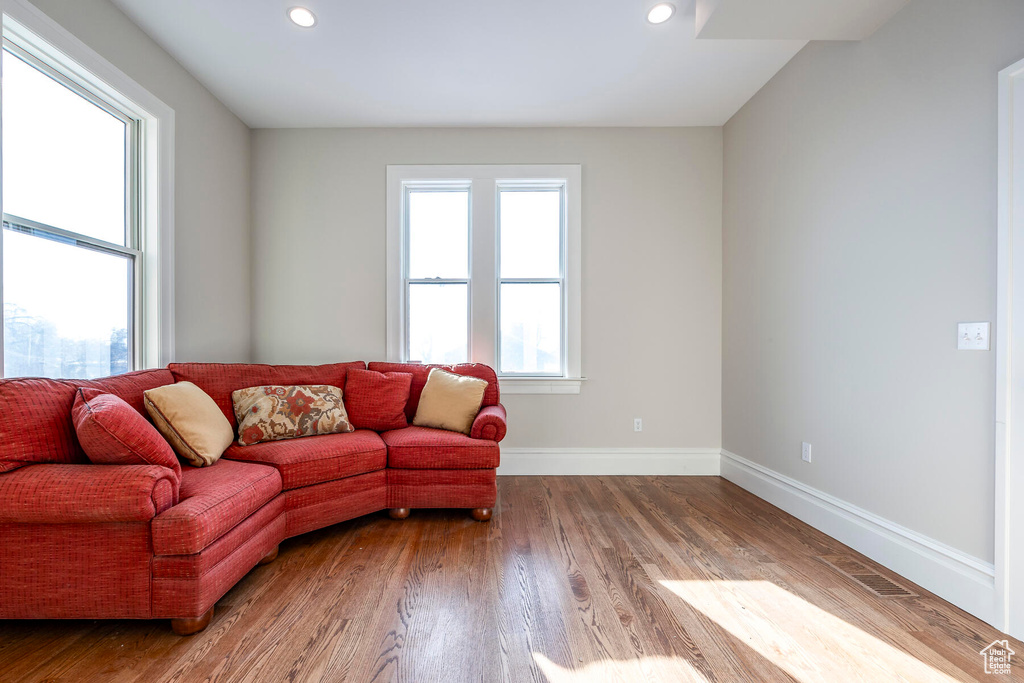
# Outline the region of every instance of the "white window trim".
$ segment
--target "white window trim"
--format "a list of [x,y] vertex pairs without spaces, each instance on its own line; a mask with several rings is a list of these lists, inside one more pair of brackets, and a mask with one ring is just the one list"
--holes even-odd
[[[498,377],[503,392],[510,394],[578,394],[583,380],[581,370],[581,166],[575,165],[388,165],[387,171],[387,357],[393,361],[404,361],[406,326],[403,278],[405,258],[403,200],[406,185],[422,181],[450,181],[472,183],[470,218],[471,228],[470,300],[472,304],[469,359],[497,368],[497,315],[498,307],[496,230],[473,231],[472,225],[496,225],[496,186],[500,182],[519,183],[526,179],[540,182],[564,179],[566,216],[565,227],[564,292],[564,376],[520,376]],[[488,187],[488,191],[479,191],[480,186]]]
[[532,394],[555,395],[566,395],[579,394],[585,378],[551,378],[539,377],[535,378],[499,377],[500,391],[505,394]]
[[[141,153],[140,220],[141,282],[137,292],[139,316],[136,369],[162,367],[174,360],[174,155],[175,115],[172,109],[26,0],[0,0],[4,35],[49,66],[68,75],[140,120]],[[0,359],[3,351],[2,328],[0,326]],[[2,278],[0,278],[0,300],[2,300]]]
[[1024,214],[1019,209],[1024,200],[1019,159],[1023,156],[1021,130],[1017,128],[1024,119],[1024,59],[1000,71],[998,77],[997,276],[997,307],[994,344],[996,372],[994,484],[995,495],[994,516],[995,537],[994,548],[994,609],[991,624],[1017,638],[1024,636],[1024,496],[1024,393],[1020,388],[1024,375],[1024,327],[1024,262],[1020,246],[1024,241]]

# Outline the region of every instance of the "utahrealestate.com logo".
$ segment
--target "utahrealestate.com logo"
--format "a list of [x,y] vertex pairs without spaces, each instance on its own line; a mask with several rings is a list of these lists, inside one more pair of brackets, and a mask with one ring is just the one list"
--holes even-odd
[[981,651],[980,652],[984,659],[985,674],[1009,674],[1011,669],[1011,657],[1016,653],[1010,649],[1008,640],[996,640]]

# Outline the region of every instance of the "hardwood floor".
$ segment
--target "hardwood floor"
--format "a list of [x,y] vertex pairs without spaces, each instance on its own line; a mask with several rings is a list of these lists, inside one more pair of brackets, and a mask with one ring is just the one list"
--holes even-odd
[[[499,477],[499,502],[491,523],[474,522],[464,512],[414,510],[408,520],[394,521],[383,512],[283,542],[277,561],[257,568],[218,603],[211,625],[195,637],[172,635],[167,621],[0,621],[0,681],[407,681],[414,683],[477,681],[886,681],[1011,680],[984,674],[980,650],[1001,636],[997,631],[724,480],[713,477]],[[918,595],[881,598],[833,566],[845,558],[858,560]],[[1010,640],[1016,655],[1012,680],[1024,682],[1024,643]]]

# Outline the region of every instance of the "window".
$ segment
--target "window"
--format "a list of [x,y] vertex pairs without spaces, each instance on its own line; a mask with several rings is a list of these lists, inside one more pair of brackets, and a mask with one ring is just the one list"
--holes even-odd
[[[3,322],[0,346],[3,376],[99,377],[166,363],[170,359],[173,312],[159,310],[170,303],[171,195],[169,145],[173,145],[173,112],[82,45],[65,36],[52,22],[14,1],[3,16],[2,93],[2,223],[0,239]],[[77,60],[80,56],[103,73],[103,80]],[[124,84],[124,92],[110,84]]]
[[456,185],[410,185],[405,188],[408,254],[405,278],[407,283],[407,317],[408,331],[404,359],[446,364],[465,362],[469,357],[469,222],[470,188]]
[[137,188],[134,158],[138,122],[104,102],[88,95],[11,44],[5,44],[2,57],[3,81],[3,252],[4,376],[96,377],[121,373],[135,368],[135,280],[139,265],[134,200]]
[[480,362],[495,366],[505,391],[516,393],[578,393],[580,381],[579,293],[580,253],[580,166],[389,166],[388,171],[388,346],[391,359],[429,363]]
[[504,375],[564,376],[562,293],[564,288],[563,245],[565,184],[533,184],[523,185],[498,183],[497,187],[498,197],[498,235],[499,255],[498,294],[499,322],[498,369]]

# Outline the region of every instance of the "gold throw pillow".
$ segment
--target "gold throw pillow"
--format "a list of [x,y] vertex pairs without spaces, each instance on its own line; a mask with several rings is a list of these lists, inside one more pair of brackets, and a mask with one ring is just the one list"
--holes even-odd
[[412,425],[436,428],[468,434],[479,411],[488,382],[483,379],[455,374],[438,368],[432,368],[422,391]]
[[197,386],[189,382],[180,382],[144,392],[144,403],[157,429],[167,440],[178,454],[194,466],[201,467],[214,464],[233,441],[234,435],[230,423],[213,399]]

